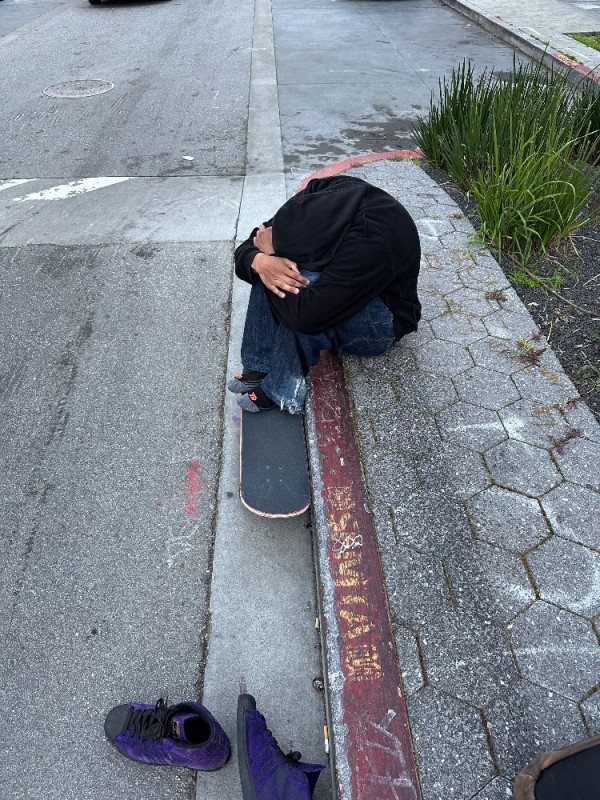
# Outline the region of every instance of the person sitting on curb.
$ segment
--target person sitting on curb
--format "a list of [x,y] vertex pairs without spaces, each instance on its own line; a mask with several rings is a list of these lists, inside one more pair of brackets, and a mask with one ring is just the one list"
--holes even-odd
[[235,251],[235,274],[252,285],[241,347],[242,372],[228,382],[228,389],[240,395],[238,405],[247,412],[260,412],[276,407],[294,414],[303,413],[308,370],[319,361],[320,351],[331,349],[334,353],[364,356],[381,356],[406,334],[416,330],[422,312],[416,289],[420,263],[420,242],[415,224],[407,211],[393,196],[361,179],[348,176],[314,179],[280,208],[271,220],[259,226]]

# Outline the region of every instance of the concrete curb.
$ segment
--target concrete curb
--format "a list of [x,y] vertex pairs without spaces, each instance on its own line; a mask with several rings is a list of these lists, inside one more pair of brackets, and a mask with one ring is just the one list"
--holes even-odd
[[313,371],[307,421],[313,501],[314,539],[323,648],[334,790],[339,800],[421,800],[421,795],[387,598],[374,521],[369,508],[348,392],[341,360],[327,352]]
[[309,181],[316,178],[332,177],[354,167],[386,159],[413,159],[422,157],[423,153],[416,149],[414,150],[403,150],[366,154],[352,157],[326,166],[313,173],[304,179],[296,191],[300,191],[305,188]]
[[[587,67],[556,49],[550,44],[546,44],[530,35],[510,22],[498,16],[486,13],[468,0],[443,0],[444,4],[450,7],[478,24],[485,29],[494,34],[526,55],[537,60],[541,60],[548,66],[555,66],[566,67],[572,72],[572,79],[576,82],[588,82],[596,88],[600,87],[600,69]],[[597,59],[600,65],[600,52]]]

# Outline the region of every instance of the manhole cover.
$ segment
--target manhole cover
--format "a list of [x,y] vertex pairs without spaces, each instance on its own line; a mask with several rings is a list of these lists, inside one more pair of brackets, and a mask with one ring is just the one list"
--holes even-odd
[[46,96],[62,98],[79,98],[93,96],[107,92],[114,88],[114,83],[103,80],[91,79],[89,80],[77,80],[60,83],[48,87],[42,91]]

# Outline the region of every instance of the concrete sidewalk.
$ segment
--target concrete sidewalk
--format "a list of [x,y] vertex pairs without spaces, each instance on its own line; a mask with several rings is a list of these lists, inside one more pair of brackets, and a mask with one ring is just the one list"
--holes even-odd
[[[473,242],[471,225],[451,198],[421,170],[416,160],[388,155],[382,160],[351,159],[320,171],[327,174],[348,170],[398,197],[418,223],[423,249],[420,291],[424,315],[418,333],[405,338],[385,359],[345,358],[344,366],[389,610],[389,637],[373,647],[362,680],[372,680],[372,704],[366,701],[360,724],[353,730],[356,708],[344,716],[354,691],[364,697],[364,685],[351,683],[353,665],[344,656],[361,621],[363,631],[381,629],[376,608],[370,619],[363,591],[372,582],[365,545],[355,520],[327,515],[326,498],[340,493],[338,476],[327,486],[330,465],[320,461],[316,422],[309,427],[315,501],[314,511],[337,791],[340,798],[494,800],[511,798],[513,777],[537,755],[600,732],[600,427],[536,328],[536,324],[490,253]],[[557,0],[520,5],[512,0],[444,0],[450,6],[527,55],[570,67],[574,79],[600,83],[600,52],[579,44],[566,34],[600,30],[600,3]],[[375,660],[391,642],[398,659],[403,703],[396,705]],[[319,386],[336,384],[330,365],[314,377],[315,393],[309,411],[318,418]],[[388,724],[397,714],[404,717],[413,745],[403,749]],[[379,740],[379,764],[365,731],[371,726],[389,738]],[[381,724],[377,692],[391,696],[387,720]],[[347,574],[350,595],[336,600],[336,579]],[[348,632],[343,603],[353,608],[355,630]],[[340,554],[340,528],[352,530]],[[526,358],[534,347],[539,357]]]
[[596,83],[600,83],[600,52],[577,41],[567,34],[600,31],[600,3],[595,0],[545,0],[541,2],[522,3],[517,0],[443,0],[445,4],[465,15],[524,53],[534,58],[544,57],[557,65],[566,65],[574,71],[574,75],[586,77]]
[[[544,339],[538,340],[535,323],[490,253],[470,241],[473,229],[453,200],[410,159],[380,161],[352,168],[352,172],[396,196],[415,218],[422,238],[423,254],[420,292],[424,314],[418,333],[408,336],[384,359],[347,358],[344,362],[382,564],[422,796],[427,800],[498,800],[511,797],[512,777],[538,754],[600,732],[600,630],[600,428]],[[532,364],[520,342],[532,342],[542,353]],[[348,742],[336,741],[338,778]],[[337,673],[329,691],[334,696],[343,682]],[[405,793],[389,797],[417,797],[412,787]],[[326,602],[325,618],[336,613]],[[339,797],[355,797],[341,788]],[[326,568],[321,545],[320,569]]]

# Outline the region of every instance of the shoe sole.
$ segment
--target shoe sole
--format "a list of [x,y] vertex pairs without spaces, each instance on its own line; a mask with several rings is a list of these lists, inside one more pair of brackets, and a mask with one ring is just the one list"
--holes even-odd
[[162,766],[171,767],[181,769],[189,769],[202,772],[215,772],[223,768],[229,761],[231,757],[231,749],[230,749],[226,760],[218,767],[207,769],[208,768],[192,767],[184,765],[162,762],[151,762],[139,760],[123,752],[113,745],[113,749],[125,758],[143,766],[151,767]]
[[181,769],[191,769],[195,771],[206,772],[215,772],[223,768],[229,761],[231,757],[231,747],[225,761],[218,767],[207,769],[208,768],[193,767],[163,762],[152,762],[139,760],[120,750],[117,746],[112,745],[113,749],[122,756],[140,765],[150,767],[163,766]]
[[246,733],[246,712],[256,712],[256,702],[253,696],[248,694],[242,694],[238,696],[237,719],[237,735],[238,765],[239,769],[243,800],[259,800],[253,781],[248,756]]

